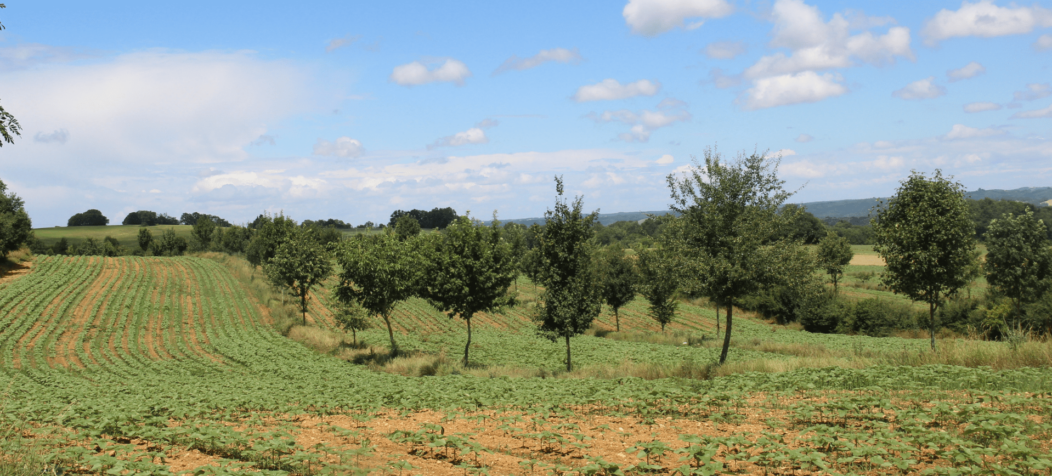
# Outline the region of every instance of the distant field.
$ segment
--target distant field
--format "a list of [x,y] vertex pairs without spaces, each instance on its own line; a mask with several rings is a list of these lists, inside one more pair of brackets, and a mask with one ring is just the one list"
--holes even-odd
[[[115,225],[113,226],[92,226],[39,228],[33,230],[36,237],[40,239],[46,244],[51,245],[63,238],[72,243],[84,241],[88,238],[94,238],[100,240],[108,236],[115,238],[123,245],[128,246],[137,245],[137,238],[139,231],[142,227],[138,225]],[[171,229],[175,230],[176,234],[189,239],[191,235],[192,225],[163,225],[146,227],[157,238],[164,230]]]

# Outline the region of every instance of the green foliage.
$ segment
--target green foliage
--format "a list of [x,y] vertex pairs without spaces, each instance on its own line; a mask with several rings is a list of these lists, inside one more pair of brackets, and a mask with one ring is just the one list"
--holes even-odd
[[914,172],[902,184],[884,208],[880,209],[873,226],[876,240],[875,250],[887,262],[882,282],[894,292],[903,294],[915,301],[929,304],[929,325],[932,349],[935,349],[935,310],[946,298],[954,295],[971,281],[978,271],[974,237],[974,225],[969,218],[962,185],[943,178],[941,171],[937,170],[930,180],[922,174]]
[[783,182],[777,178],[778,159],[769,160],[756,152],[747,157],[743,152],[732,163],[723,163],[718,152],[708,148],[702,164],[696,160],[687,175],[681,179],[670,174],[667,179],[673,201],[672,209],[682,215],[668,231],[669,243],[684,261],[687,268],[684,275],[693,277],[692,282],[686,284],[691,294],[708,296],[715,301],[726,305],[727,315],[724,344],[719,363],[725,362],[731,341],[733,305],[736,301],[759,290],[761,286],[778,275],[777,266],[786,261],[769,259],[763,248],[784,234],[785,226],[797,218],[790,213],[778,213],[779,208],[791,194],[782,188]]
[[235,225],[227,228],[216,228],[211,248],[233,254],[244,253],[250,244],[253,236],[253,229]]
[[681,277],[679,276],[678,261],[668,249],[662,248],[656,250],[640,249],[637,253],[638,278],[636,288],[650,303],[650,316],[659,323],[663,333],[666,325],[672,322],[678,305],[676,297]]
[[9,112],[0,105],[0,147],[2,147],[4,142],[13,143],[13,136],[18,135],[20,137],[21,127],[16,118]]
[[615,323],[616,331],[620,332],[619,310],[635,298],[635,288],[638,278],[635,268],[625,256],[624,250],[618,245],[608,246],[601,255],[602,287],[602,300],[613,309],[615,316]]
[[[303,323],[306,324],[307,302],[311,288],[328,278],[332,270],[330,253],[318,242],[314,228],[295,227],[288,239],[279,244],[273,257],[264,264],[264,270],[269,278],[275,285],[289,289],[300,299],[300,309],[303,316]],[[196,223],[211,222],[207,218]]]
[[191,233],[192,244],[196,250],[208,250],[211,244],[216,227],[216,223],[209,217],[202,217],[194,221]]
[[827,233],[825,224],[805,209],[799,205],[793,204],[787,204],[782,209],[780,213],[793,217],[790,222],[786,230],[786,234],[788,238],[799,241],[804,244],[811,245],[818,243]]
[[[458,315],[467,322],[467,342],[465,346],[463,364],[468,366],[471,341],[471,318],[478,312],[495,312],[514,301],[507,291],[517,276],[514,255],[511,245],[502,239],[496,218],[489,227],[473,222],[467,216],[459,218],[446,228],[445,232],[425,250],[423,279],[421,283],[422,295],[438,309],[451,317]],[[396,228],[405,220],[416,220],[404,215],[396,224]]]
[[153,242],[153,238],[152,234],[149,230],[145,228],[141,228],[138,234],[137,241],[140,247],[144,252],[148,250]]
[[1017,317],[1021,317],[1023,305],[1037,301],[1048,292],[1052,281],[1052,252],[1043,221],[1034,218],[1033,211],[1027,210],[1022,214],[1017,216],[1010,213],[997,220],[992,221],[986,234],[987,252],[983,266],[988,283],[1014,302]]
[[582,197],[577,197],[570,205],[562,197],[564,192],[562,178],[555,177],[557,197],[554,210],[549,209],[545,215],[545,226],[540,237],[537,258],[539,282],[546,288],[541,296],[544,306],[538,319],[540,334],[553,341],[563,337],[566,344],[566,361],[567,371],[572,370],[570,338],[585,333],[601,310],[602,296],[597,266],[593,256],[595,252],[593,225],[597,212],[587,215],[582,214]]
[[67,254],[69,248],[69,244],[66,238],[62,236],[52,247],[52,253],[56,255],[63,255]]
[[184,254],[188,247],[187,240],[183,237],[177,235],[174,229],[168,228],[162,232],[160,239],[156,239],[152,241],[150,251],[155,256],[178,256]]
[[269,261],[274,256],[279,245],[289,239],[297,225],[292,219],[281,214],[274,216],[262,214],[252,223],[255,232],[245,250],[248,261],[254,265],[259,266]]
[[420,279],[421,265],[420,252],[414,240],[402,241],[393,233],[386,232],[379,235],[366,237],[358,234],[353,240],[342,242],[338,254],[338,262],[342,270],[339,275],[338,298],[345,303],[355,302],[373,315],[381,315],[387,326],[392,352],[398,352],[390,320],[395,306],[416,294]]
[[849,305],[840,329],[841,332],[861,334],[876,337],[885,337],[890,335],[892,331],[900,329],[907,329],[915,327],[914,317],[915,313],[909,306],[873,298],[861,300]]
[[155,212],[147,210],[139,210],[141,211],[132,212],[127,215],[122,222],[122,225],[138,225],[145,226],[168,225],[179,225],[179,220],[164,213],[158,214]]
[[830,232],[818,242],[817,255],[818,265],[829,275],[831,280],[834,285],[834,292],[838,292],[838,282],[844,271],[844,266],[849,264],[854,254],[847,239],[846,239]]
[[73,215],[68,221],[67,226],[104,226],[109,223],[109,219],[103,215],[98,209],[89,209],[87,211]]
[[[758,312],[765,317],[775,319],[778,323],[783,324],[804,319],[810,320],[807,325],[819,332],[828,332],[833,329],[817,322],[827,322],[829,317],[823,314],[828,303],[825,288],[814,271],[817,265],[815,256],[808,249],[794,245],[790,242],[782,242],[778,245],[764,250],[769,260],[781,262],[775,267],[781,274],[768,280],[768,284],[753,294],[742,298],[740,302],[741,308]],[[837,317],[831,326],[834,327],[839,318]]]
[[395,232],[402,241],[415,237],[421,233],[421,227],[418,221],[411,215],[403,215],[396,220],[393,226]]
[[33,235],[31,220],[24,208],[24,201],[13,192],[8,192],[6,184],[0,179],[0,259],[6,257],[9,252],[17,250],[28,242]]
[[368,311],[359,305],[356,301],[346,302],[339,300],[334,291],[331,301],[333,315],[338,326],[346,331],[352,331],[352,340],[356,346],[358,342],[357,337],[358,332],[371,328]]
[[[449,207],[439,209],[437,207],[428,212],[422,210],[414,209],[409,211],[397,210],[392,213],[388,226],[394,227],[399,219],[404,216],[408,216],[414,218],[422,228],[429,229],[443,229],[455,221],[458,217],[456,211]],[[365,228],[370,228],[373,226],[370,221]]]

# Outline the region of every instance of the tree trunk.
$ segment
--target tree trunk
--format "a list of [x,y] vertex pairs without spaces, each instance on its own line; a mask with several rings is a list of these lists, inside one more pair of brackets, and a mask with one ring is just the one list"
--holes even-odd
[[306,326],[307,298],[308,289],[301,294],[301,310],[303,318],[303,325]]
[[930,320],[929,324],[930,330],[931,348],[933,352],[936,350],[935,335],[935,326],[934,315],[935,303],[929,303],[929,314]]
[[354,345],[357,346],[356,331],[356,329],[352,328],[352,340]]
[[571,359],[570,336],[565,336],[567,356],[566,360],[567,368],[567,372],[572,371]]
[[838,296],[838,275],[834,273],[833,278],[834,290],[834,294]]
[[720,324],[719,307],[718,302],[715,307],[716,315],[715,321],[716,323],[716,335],[718,338],[720,331]]
[[397,355],[398,351],[396,343],[394,338],[393,331],[389,317],[387,314],[383,314],[382,316],[386,324],[389,335],[391,346],[391,350],[393,355]]
[[463,363],[464,367],[467,367],[469,362],[469,350],[471,343],[472,333],[471,320],[471,316],[465,317],[467,324],[467,342],[465,346]]
[[728,353],[731,337],[733,307],[733,301],[728,301],[727,312],[726,326],[723,345],[720,357],[719,366],[725,363]]
[[619,312],[618,308],[614,307],[616,331],[620,333],[619,318]]

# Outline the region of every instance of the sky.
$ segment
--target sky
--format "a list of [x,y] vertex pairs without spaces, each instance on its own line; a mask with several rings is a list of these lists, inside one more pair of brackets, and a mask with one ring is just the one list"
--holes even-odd
[[743,153],[767,153],[796,202],[889,196],[913,170],[931,175],[938,168],[970,190],[1052,186],[1052,4],[955,1],[894,2],[681,0],[479,2],[189,1],[184,2],[7,0],[0,21],[0,105],[19,120],[24,132],[0,149],[0,179],[22,198],[36,228],[64,225],[71,215],[95,207],[118,225],[130,211],[147,210],[174,215],[196,211],[244,224],[263,212],[282,213],[297,220],[337,218],[353,224],[387,222],[393,210],[445,207],[483,219],[539,217],[555,203],[555,175],[563,175],[568,195],[582,195],[585,209],[609,213],[668,209],[668,175],[680,176],[710,149],[728,161]]

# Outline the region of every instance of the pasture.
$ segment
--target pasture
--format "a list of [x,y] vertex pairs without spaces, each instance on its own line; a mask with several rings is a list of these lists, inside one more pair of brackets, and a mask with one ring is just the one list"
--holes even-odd
[[[477,316],[472,368],[445,363],[445,370],[410,375],[381,361],[386,332],[377,326],[358,335],[364,343],[356,347],[334,324],[325,287],[315,291],[305,325],[291,327],[290,334],[339,336],[331,350],[309,346],[278,333],[289,313],[280,299],[260,286],[263,277],[239,259],[218,254],[193,257],[37,257],[29,272],[0,285],[0,469],[12,472],[35,464],[85,474],[541,474],[1048,474],[1052,469],[1052,358],[1048,343],[1033,342],[1011,347],[1006,343],[944,340],[938,353],[928,352],[926,340],[812,334],[746,317],[736,320],[731,359],[718,371],[707,366],[715,357],[714,310],[704,302],[683,302],[668,332],[661,334],[639,298],[621,311],[622,333],[613,333],[613,314],[605,309],[594,330],[571,341],[580,370],[561,372],[560,347],[536,336],[530,316],[540,290],[523,278],[517,285],[519,303],[499,313]],[[463,348],[463,322],[440,314],[420,299],[400,304],[393,318],[399,343],[412,356],[434,366]]]

